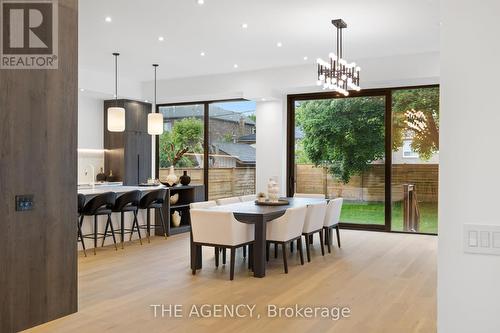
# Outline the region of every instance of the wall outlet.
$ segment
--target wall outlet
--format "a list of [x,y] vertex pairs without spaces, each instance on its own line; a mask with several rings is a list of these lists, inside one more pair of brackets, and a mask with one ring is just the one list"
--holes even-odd
[[16,211],[29,211],[34,209],[34,195],[18,195],[15,197],[16,203]]
[[485,225],[469,224],[465,224],[464,227],[463,240],[464,238],[464,253],[486,254],[495,255],[500,255],[500,225]]

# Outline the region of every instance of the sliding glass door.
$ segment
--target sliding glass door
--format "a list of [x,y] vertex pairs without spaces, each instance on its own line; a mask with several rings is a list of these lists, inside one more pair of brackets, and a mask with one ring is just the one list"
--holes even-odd
[[439,162],[439,87],[425,87],[424,88],[404,89],[393,90],[392,95],[392,221],[391,230],[397,231],[427,233],[437,233],[438,223],[438,184]]
[[325,194],[327,198],[343,197],[344,201],[341,217],[342,223],[373,228],[385,228],[385,202],[386,198],[385,177],[385,130],[386,96],[374,94],[369,96],[359,96],[343,98],[332,98],[326,95],[321,98],[296,100],[293,107],[295,122],[294,133],[294,193],[316,193]]
[[439,87],[423,87],[416,89],[387,89],[367,90],[345,97],[332,93],[292,95],[288,97],[288,194],[299,193],[320,193],[332,198],[342,197],[344,201],[341,216],[341,224],[352,228],[390,230],[395,231],[437,233],[437,201],[439,94]]

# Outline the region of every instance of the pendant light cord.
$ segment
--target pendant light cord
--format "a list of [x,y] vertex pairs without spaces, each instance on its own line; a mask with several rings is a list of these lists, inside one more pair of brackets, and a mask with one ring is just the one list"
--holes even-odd
[[115,58],[115,106],[118,106],[118,92],[117,94],[118,88],[117,89],[118,84],[118,73],[117,75],[118,69],[117,60],[119,55],[121,55],[118,53],[113,53],[113,55]]
[[151,113],[156,113],[157,109],[156,107],[157,103],[157,67],[160,65],[156,64],[153,64],[154,70],[154,97],[153,112]]

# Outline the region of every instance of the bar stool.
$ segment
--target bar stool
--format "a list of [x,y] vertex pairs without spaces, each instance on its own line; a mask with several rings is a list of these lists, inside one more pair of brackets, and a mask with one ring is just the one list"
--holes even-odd
[[[118,196],[112,209],[112,212],[120,213],[120,234],[121,248],[124,249],[124,240],[125,232],[130,233],[130,241],[132,238],[136,226],[141,246],[142,242],[137,216],[139,207],[139,203],[142,195],[142,192],[138,190],[133,190],[135,191],[130,191]],[[131,229],[125,229],[124,220],[124,216],[125,212],[132,212],[134,216],[132,227]],[[105,240],[107,232],[106,228],[103,238],[103,245]]]
[[[86,250],[82,233],[81,228],[81,224],[83,220],[82,213],[83,213],[83,209],[85,205],[85,196],[82,194],[78,194],[78,211],[77,228],[78,232],[77,237],[78,241],[80,241],[82,246],[85,257],[87,257]],[[82,221],[79,220],[82,219]]]
[[[114,229],[112,224],[111,217],[112,209],[115,203],[116,199],[116,193],[112,192],[107,192],[96,196],[87,203],[85,205],[82,212],[82,216],[80,222],[82,225],[84,216],[94,216],[94,230],[92,234],[83,235],[83,238],[90,238],[94,240],[94,255],[96,254],[97,240],[101,238],[105,238],[108,234],[108,227],[112,228],[110,234],[112,235],[115,248],[117,251],[116,239],[114,233]],[[105,233],[98,233],[98,216],[107,215],[107,222],[106,224]]]
[[146,225],[140,225],[139,227],[147,230],[147,235],[148,243],[150,243],[150,232],[151,228],[150,209],[159,210],[160,220],[161,218],[161,224],[154,224],[153,227],[162,227],[165,238],[167,238],[166,230],[167,230],[164,218],[162,209],[164,204],[167,191],[166,189],[158,189],[150,192],[143,196],[139,204],[139,209],[147,209],[147,221]]

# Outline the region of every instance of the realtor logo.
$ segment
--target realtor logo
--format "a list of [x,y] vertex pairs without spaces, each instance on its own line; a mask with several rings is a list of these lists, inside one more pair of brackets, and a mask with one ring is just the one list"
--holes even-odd
[[0,69],[58,69],[58,0],[0,0]]

